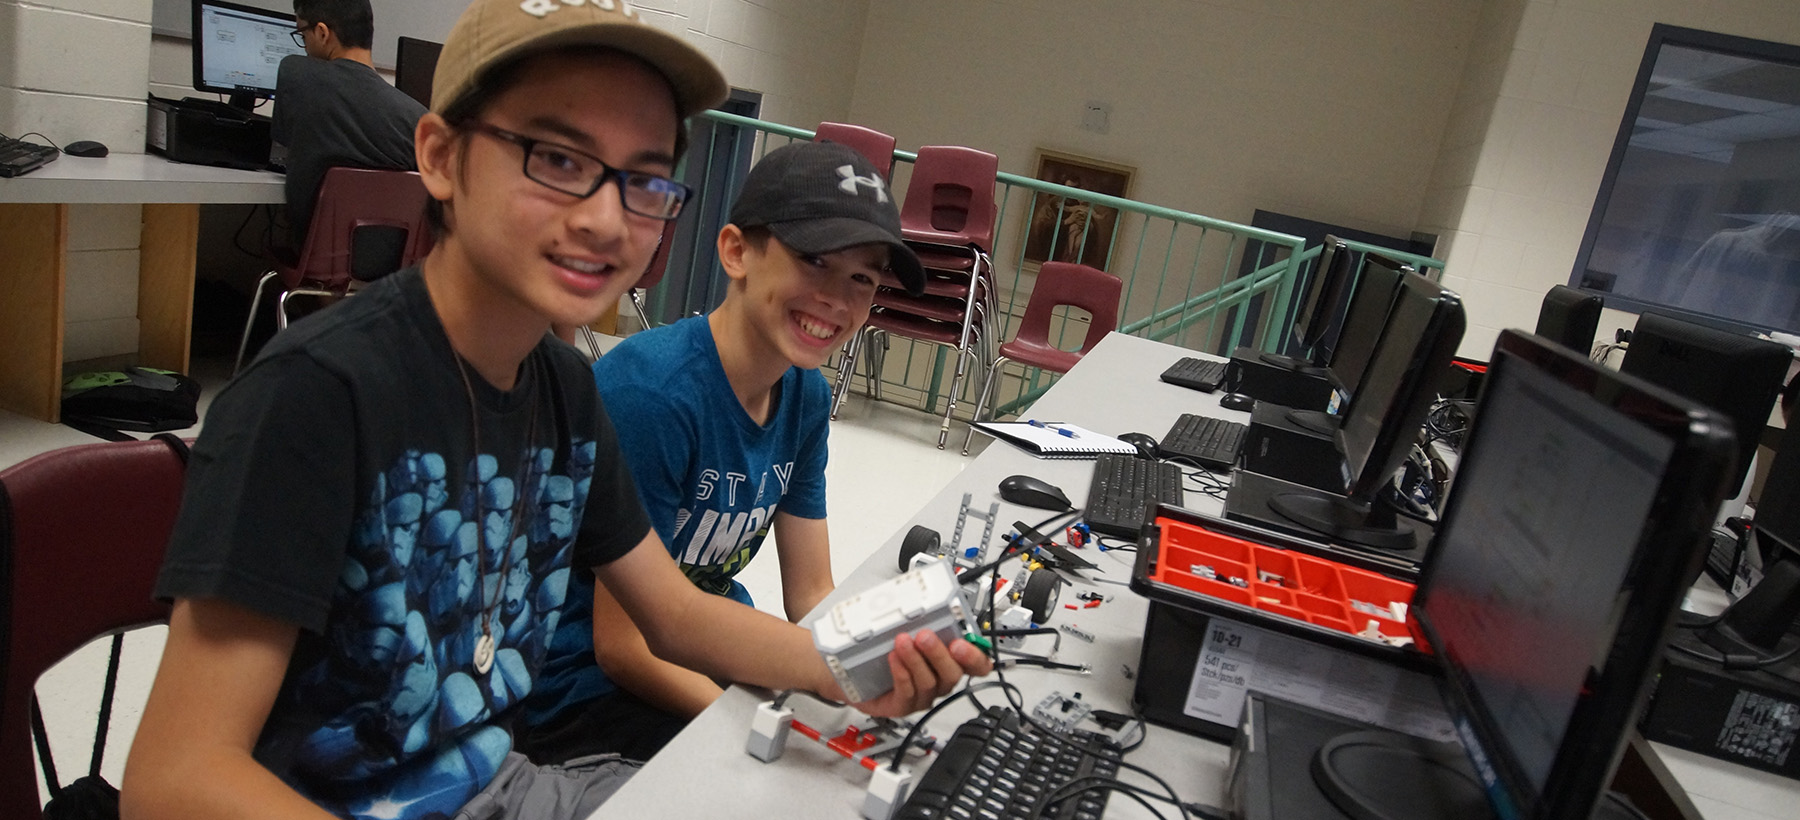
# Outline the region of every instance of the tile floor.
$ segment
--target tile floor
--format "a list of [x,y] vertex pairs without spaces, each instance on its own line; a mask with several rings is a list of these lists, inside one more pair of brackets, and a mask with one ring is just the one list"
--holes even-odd
[[[834,576],[840,581],[963,468],[967,460],[953,448],[941,452],[934,447],[938,420],[919,411],[852,395],[831,430],[832,458],[827,473]],[[84,773],[108,655],[108,643],[102,640],[83,648],[45,675],[37,687],[60,777],[65,782]],[[102,774],[117,785],[161,651],[165,629],[155,627],[128,634]],[[0,410],[0,469],[52,449],[97,441],[92,437],[64,426],[47,424]],[[764,611],[782,615],[778,562],[767,557],[753,562],[740,576]],[[204,387],[201,411],[229,374],[230,361],[197,360],[191,370]],[[868,465],[883,465],[880,479],[871,477]],[[181,432],[183,436],[197,435],[199,427]],[[602,348],[615,340],[602,338]]]

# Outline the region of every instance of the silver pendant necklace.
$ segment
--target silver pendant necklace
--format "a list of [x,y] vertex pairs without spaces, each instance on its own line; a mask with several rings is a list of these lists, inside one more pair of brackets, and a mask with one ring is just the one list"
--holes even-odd
[[[534,458],[532,450],[537,414],[536,388],[537,380],[533,378],[527,398],[531,411],[514,487],[515,495],[509,534],[495,562],[494,570],[499,574],[491,596],[482,589],[483,601],[480,636],[475,643],[472,660],[477,672],[484,675],[490,671],[495,660],[496,646],[492,625],[493,617],[504,597],[505,577],[511,558],[512,545],[518,540],[528,506],[526,481]],[[471,464],[478,464],[481,453],[479,410],[462,356],[452,351],[469,405],[472,443]],[[481,562],[486,551],[484,488],[476,487],[477,527],[477,559],[484,587],[489,571]]]

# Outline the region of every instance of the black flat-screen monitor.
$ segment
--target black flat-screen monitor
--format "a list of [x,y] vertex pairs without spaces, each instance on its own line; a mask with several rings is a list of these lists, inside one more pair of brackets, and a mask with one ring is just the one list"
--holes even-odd
[[1452,490],[1411,607],[1445,675],[1444,692],[1450,715],[1498,818],[1588,818],[1596,813],[1646,697],[1686,585],[1701,562],[1733,447],[1729,423],[1724,417],[1643,380],[1611,371],[1544,339],[1511,329],[1501,334]]
[[1602,297],[1562,285],[1555,285],[1546,294],[1542,302],[1535,330],[1536,335],[1547,338],[1586,356],[1591,350],[1603,307]]
[[1328,362],[1331,345],[1326,336],[1343,302],[1354,274],[1355,254],[1338,237],[1327,235],[1321,243],[1318,256],[1305,289],[1299,296],[1299,304],[1292,326],[1292,342],[1297,348],[1295,357],[1268,353],[1261,354],[1261,359],[1266,363],[1294,370],[1313,367],[1322,367]]
[[1269,504],[1278,515],[1332,539],[1378,548],[1402,550],[1416,546],[1412,530],[1397,521],[1393,508],[1378,496],[1407,457],[1445,378],[1467,325],[1460,297],[1416,273],[1406,273],[1379,343],[1337,436],[1343,450],[1347,496],[1305,493],[1275,494]]
[[431,104],[432,86],[436,66],[443,44],[415,38],[403,36],[397,40],[395,86],[429,109]]
[[274,97],[279,63],[287,56],[306,53],[293,37],[296,24],[294,15],[218,0],[195,0],[192,7],[192,48],[193,86],[196,90],[230,95],[229,104],[248,111],[260,100]]
[[1329,362],[1329,376],[1337,391],[1331,411],[1335,413],[1349,410],[1346,402],[1352,400],[1384,331],[1404,274],[1413,271],[1411,267],[1375,253],[1366,253],[1353,289],[1347,314]]
[[1341,307],[1354,273],[1355,255],[1343,241],[1328,234],[1323,240],[1314,275],[1294,324],[1294,333],[1303,350],[1314,364],[1323,365],[1329,358],[1319,355],[1321,346],[1329,349],[1326,337],[1333,319]]
[[1721,413],[1733,423],[1739,441],[1736,463],[1727,498],[1738,494],[1761,434],[1783,384],[1793,354],[1786,345],[1745,334],[1724,331],[1658,313],[1646,312],[1640,316],[1619,369],[1644,379]]
[[1737,326],[1800,331],[1800,116],[1800,46],[1657,24],[1653,27],[1567,284],[1604,295],[1611,306],[1635,312],[1653,308],[1690,317],[1708,317]]

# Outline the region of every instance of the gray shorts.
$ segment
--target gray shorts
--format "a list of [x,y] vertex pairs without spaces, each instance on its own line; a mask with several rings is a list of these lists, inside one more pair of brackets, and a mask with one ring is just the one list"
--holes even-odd
[[637,771],[641,764],[612,754],[576,758],[560,765],[535,765],[520,753],[509,753],[492,782],[457,812],[456,820],[583,820],[616,791]]

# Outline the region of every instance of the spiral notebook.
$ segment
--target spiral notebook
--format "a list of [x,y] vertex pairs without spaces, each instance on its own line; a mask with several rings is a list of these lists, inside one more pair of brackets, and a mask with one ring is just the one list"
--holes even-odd
[[1042,458],[1066,458],[1070,459],[1095,458],[1103,454],[1134,454],[1138,451],[1133,445],[1114,437],[1087,430],[1076,425],[1058,422],[1023,421],[1019,422],[979,422],[974,425],[976,429],[1017,446]]

